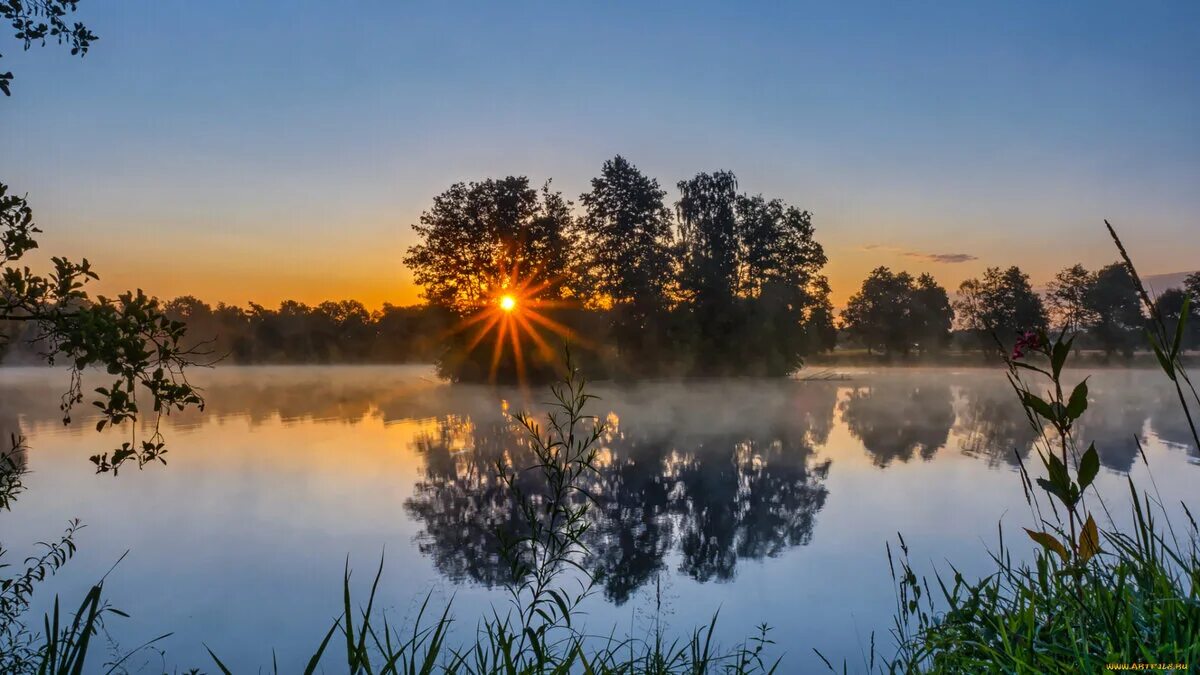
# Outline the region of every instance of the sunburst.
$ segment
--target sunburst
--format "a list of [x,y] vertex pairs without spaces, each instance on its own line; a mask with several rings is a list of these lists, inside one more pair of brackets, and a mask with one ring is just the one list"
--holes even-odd
[[476,349],[490,336],[495,334],[488,377],[490,382],[495,382],[498,369],[506,354],[511,354],[519,384],[525,385],[527,349],[533,349],[546,363],[557,363],[557,356],[547,339],[554,336],[578,346],[590,347],[590,342],[580,337],[576,331],[547,315],[546,310],[569,306],[570,302],[542,297],[543,293],[555,283],[554,278],[536,282],[533,275],[522,278],[515,267],[510,273],[503,275],[490,284],[485,302],[461,321],[451,332],[473,331],[463,356],[465,358]]

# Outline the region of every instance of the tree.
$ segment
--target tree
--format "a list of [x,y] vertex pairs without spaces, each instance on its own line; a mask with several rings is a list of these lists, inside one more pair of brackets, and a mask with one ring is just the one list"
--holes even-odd
[[635,358],[643,366],[655,363],[660,328],[658,324],[669,303],[668,295],[673,278],[672,241],[673,236],[671,215],[664,202],[666,193],[655,179],[646,176],[622,156],[604,162],[600,176],[592,179],[591,190],[579,197],[585,211],[580,223],[581,245],[597,291],[612,307],[612,329],[618,348],[625,356]]
[[786,204],[778,199],[741,195],[736,200],[736,229],[738,241],[738,275],[736,286],[745,318],[738,339],[741,351],[726,352],[748,364],[758,363],[759,374],[786,374],[801,366],[803,357],[815,350],[832,348],[835,334],[827,279],[821,272],[827,260],[822,247],[815,239],[811,213]]
[[899,352],[907,354],[912,344],[912,326],[910,321],[913,283],[911,276],[906,272],[894,273],[887,267],[881,266],[872,271],[864,281],[859,292],[850,298],[842,315],[843,322],[848,332],[864,345],[870,351],[878,350],[887,353]]
[[423,242],[409,248],[403,263],[413,271],[416,283],[424,287],[424,297],[431,303],[464,314],[494,302],[498,294],[519,285],[536,289],[541,298],[559,298],[569,293],[563,279],[569,279],[571,251],[574,247],[568,203],[547,184],[540,191],[531,187],[526,177],[511,177],[456,184],[435,198],[433,207],[421,215],[419,224],[412,226]]
[[1143,328],[1144,318],[1136,285],[1126,266],[1120,263],[1113,263],[1097,271],[1086,295],[1086,307],[1090,315],[1087,327],[1091,335],[1097,340],[1109,356],[1118,350],[1129,356],[1139,339],[1139,329]]
[[721,171],[701,174],[678,184],[681,196],[676,208],[679,219],[680,292],[695,343],[693,371],[783,374],[794,370],[810,350],[832,346],[833,332],[828,282],[820,272],[826,261],[822,247],[815,241],[811,214],[777,200],[737,194],[737,178],[730,172]]
[[1006,349],[1015,341],[1015,337],[1026,331],[1045,330],[1047,326],[1047,315],[1041,299],[1032,289],[1028,276],[1015,265],[1005,270],[996,267],[988,268],[982,277],[965,280],[960,286],[954,308],[961,326],[967,330],[974,331],[981,338],[981,345],[985,350],[997,340]]
[[[91,43],[98,38],[84,24],[77,22],[72,26],[67,24],[66,17],[77,10],[78,0],[0,0],[0,19],[12,26],[16,40],[22,43],[24,49],[28,50],[35,44],[45,45],[48,38],[68,44],[72,55],[85,56]],[[15,76],[10,72],[2,72],[0,76],[0,91],[7,96],[11,96],[11,83]]]
[[1188,275],[1184,281],[1184,290],[1189,296],[1194,304],[1200,305],[1200,272],[1195,272]]
[[[546,184],[540,191],[530,187],[527,177],[510,177],[466,184],[458,183],[434,199],[434,203],[414,227],[422,242],[410,248],[404,260],[430,303],[451,312],[462,320],[461,329],[446,338],[447,349],[438,363],[440,373],[455,380],[521,381],[527,378],[553,379],[559,364],[555,350],[538,333],[540,325],[565,336],[573,333],[560,321],[542,313],[568,314],[567,300],[580,304],[589,301],[589,284],[568,202]],[[531,340],[537,348],[529,350]]]
[[738,262],[739,242],[736,208],[737,204],[737,180],[732,172],[719,171],[712,173],[700,173],[691,179],[677,183],[681,196],[676,208],[680,223],[679,229],[682,262],[680,284],[684,296],[700,306],[715,308],[725,308],[732,303],[738,292],[739,268]]
[[888,267],[878,267],[865,279],[859,292],[850,298],[842,315],[845,328],[870,351],[878,350],[889,354],[897,352],[907,354],[914,347],[922,351],[942,349],[948,342],[953,313],[947,293],[929,274],[923,274],[915,280],[908,272],[893,273]]
[[911,293],[911,304],[913,331],[913,338],[920,352],[934,352],[943,350],[950,343],[954,312],[947,292],[929,273],[923,273],[917,278]]
[[1170,288],[1162,293],[1156,300],[1156,305],[1159,313],[1169,329],[1176,327],[1184,312],[1184,301],[1189,300],[1182,349],[1194,349],[1200,346],[1200,307],[1195,299],[1189,297],[1186,291],[1180,288]]
[[1047,303],[1051,316],[1060,328],[1073,333],[1081,331],[1093,321],[1094,317],[1088,303],[1088,295],[1096,277],[1079,263],[1061,270],[1048,285],[1047,294]]

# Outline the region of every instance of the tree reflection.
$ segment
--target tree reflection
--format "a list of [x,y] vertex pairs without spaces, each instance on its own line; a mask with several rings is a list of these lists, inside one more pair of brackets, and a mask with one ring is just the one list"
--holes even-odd
[[989,465],[994,466],[1005,463],[1016,467],[1018,454],[1023,460],[1029,454],[1037,434],[1008,383],[999,377],[974,377],[963,381],[960,390],[961,403],[956,432],[961,438],[959,447],[967,454],[985,459]]
[[906,380],[901,382],[885,381],[852,390],[839,405],[842,420],[852,435],[860,440],[876,465],[886,467],[894,460],[908,462],[916,456],[928,461],[946,443],[955,420],[952,392],[948,385],[927,378],[916,382]]
[[1145,442],[1144,429],[1155,397],[1146,395],[1156,387],[1134,387],[1128,373],[1106,373],[1105,376],[1093,377],[1089,379],[1090,400],[1088,409],[1079,422],[1076,432],[1082,449],[1094,442],[1101,464],[1108,469],[1122,473],[1128,473],[1139,453],[1139,443]]
[[[812,438],[828,434],[837,390],[826,383],[794,384],[788,390],[748,394],[749,401],[782,393],[786,402],[803,408],[806,414],[791,414],[787,404],[758,409],[759,416],[720,417],[710,410],[722,399],[722,389],[703,391],[654,409],[653,414],[674,424],[638,424],[636,420],[650,412],[638,404],[611,412],[599,470],[588,490],[597,498],[586,542],[591,552],[588,564],[607,598],[620,605],[677,556],[680,571],[700,581],[732,579],[739,560],[774,556],[810,542],[816,515],[825,503],[830,460],[817,461]],[[449,578],[494,585],[507,579],[507,567],[498,554],[499,533],[521,527],[511,496],[495,479],[496,462],[528,467],[533,456],[518,434],[497,415],[487,416],[442,416],[434,429],[416,442],[426,461],[425,473],[405,507],[423,526],[417,544]],[[532,473],[520,487],[528,493],[541,489]]]

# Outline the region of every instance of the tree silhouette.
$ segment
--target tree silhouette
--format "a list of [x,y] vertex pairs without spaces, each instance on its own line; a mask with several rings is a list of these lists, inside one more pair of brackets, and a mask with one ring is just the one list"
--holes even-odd
[[729,309],[738,293],[739,270],[738,259],[739,240],[736,214],[737,196],[737,180],[732,172],[720,171],[712,173],[701,173],[677,184],[681,196],[676,206],[680,224],[680,238],[682,261],[680,285],[683,294],[699,308],[711,308],[712,313]]
[[434,199],[433,206],[421,215],[419,224],[412,226],[422,241],[408,250],[403,262],[413,272],[415,282],[423,287],[423,295],[431,303],[464,314],[490,304],[497,295],[523,281],[536,286],[541,297],[558,298],[567,293],[565,281],[570,280],[571,250],[575,248],[568,203],[546,184],[540,191],[531,187],[527,177],[511,177],[455,184]]
[[845,329],[870,351],[879,350],[887,354],[897,353],[908,354],[914,347],[922,351],[940,350],[948,343],[954,314],[946,291],[927,273],[914,280],[907,272],[893,273],[888,267],[878,267],[864,281],[860,291],[850,298],[842,315]]
[[1089,313],[1088,330],[1108,355],[1120,351],[1129,357],[1141,338],[1139,329],[1143,328],[1144,320],[1137,288],[1126,266],[1120,263],[1113,263],[1096,272],[1086,294],[1086,306]]
[[827,279],[819,273],[826,261],[822,247],[816,242],[810,214],[776,200],[737,194],[737,180],[731,172],[702,173],[678,184],[681,196],[676,208],[679,219],[680,290],[692,340],[693,372],[716,373],[786,374],[799,366],[806,353],[832,346],[832,316]]
[[[1180,288],[1170,288],[1160,294],[1156,301],[1157,308],[1166,324],[1170,327],[1177,326],[1184,313],[1184,303],[1188,296],[1188,292]],[[1188,306],[1184,331],[1183,349],[1194,349],[1200,346],[1200,298],[1192,298]]]
[[924,352],[937,352],[945,348],[950,342],[954,316],[954,311],[947,292],[929,273],[923,273],[917,277],[912,293],[912,322],[914,326],[913,333],[918,349]]
[[1016,336],[1025,331],[1044,330],[1047,326],[1046,312],[1040,296],[1034,292],[1029,282],[1029,277],[1015,265],[1005,270],[993,267],[986,270],[982,278],[965,280],[959,287],[959,299],[953,304],[956,314],[963,328],[974,332],[979,336],[981,345],[985,350],[995,346],[994,338],[999,340],[1006,348],[1014,342]]
[[1070,332],[1079,332],[1092,322],[1092,312],[1089,306],[1088,295],[1094,281],[1094,275],[1079,263],[1059,271],[1048,286],[1047,303],[1052,319],[1061,327]]
[[604,162],[600,176],[592,179],[591,190],[579,197],[585,211],[580,223],[581,244],[596,291],[612,304],[612,334],[623,357],[631,360],[638,369],[652,368],[658,361],[664,316],[669,306],[669,293],[674,280],[672,255],[673,237],[671,215],[664,202],[666,193],[655,180],[646,176],[622,156]]

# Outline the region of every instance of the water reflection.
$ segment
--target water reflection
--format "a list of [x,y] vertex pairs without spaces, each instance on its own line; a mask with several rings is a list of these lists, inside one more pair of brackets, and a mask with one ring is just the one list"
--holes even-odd
[[947,442],[956,418],[952,393],[949,385],[930,380],[921,382],[901,381],[886,381],[853,389],[839,405],[842,420],[852,435],[861,441],[877,466],[885,467],[895,459],[906,463],[916,456],[929,461]]
[[1018,403],[1013,391],[1007,382],[1002,379],[983,377],[957,379],[960,399],[956,429],[960,447],[964,453],[984,460],[991,466],[1004,464],[1014,466],[1018,464],[1018,456],[1023,460],[1027,457],[1037,436],[1037,432]]
[[[975,457],[993,467],[1009,467],[1028,455],[1036,435],[1000,371],[894,371],[852,373],[848,381],[810,382],[750,380],[644,384],[628,387],[597,385],[594,411],[610,418],[599,475],[589,487],[598,500],[589,537],[591,567],[610,601],[622,604],[659,573],[672,570],[697,581],[728,581],[736,577],[739,562],[773,557],[810,544],[817,519],[830,496],[827,484],[834,463],[849,471],[864,459],[878,469],[919,460],[936,462],[953,452]],[[235,419],[254,427],[312,422],[357,425],[367,420],[415,424],[416,481],[402,508],[419,529],[416,545],[445,577],[494,586],[506,581],[507,569],[498,555],[497,534],[520,527],[509,493],[495,479],[495,464],[532,465],[530,449],[507,422],[500,401],[538,413],[538,394],[485,387],[445,385],[421,368],[266,368],[217,370],[201,382],[210,405],[205,414],[172,415],[168,434],[201,433]],[[1156,437],[1197,457],[1171,385],[1155,373],[1105,370],[1090,377],[1091,405],[1078,430],[1084,442],[1095,441],[1103,466],[1124,474],[1138,461],[1138,443]],[[4,371],[0,389],[0,439],[21,430],[36,436],[47,429],[61,429],[59,380],[44,371]],[[67,432],[88,433],[89,422],[81,417]],[[537,490],[536,476],[526,473],[524,490]]]
[[[831,460],[816,458],[816,447],[828,437],[837,391],[830,383],[763,384],[736,403],[728,400],[722,387],[674,388],[669,397],[651,389],[636,390],[611,406],[598,474],[587,490],[598,499],[587,541],[592,554],[588,563],[608,599],[620,604],[667,566],[667,558],[676,555],[678,571],[700,581],[733,579],[739,560],[771,557],[811,541],[815,517],[825,503]],[[495,479],[496,462],[528,467],[534,460],[528,445],[500,416],[446,415],[437,420],[436,429],[416,441],[425,461],[425,473],[405,508],[423,526],[417,544],[448,577],[491,585],[506,581],[507,568],[498,554],[498,532],[514,533],[521,525],[508,492]],[[542,489],[535,473],[523,474],[521,488],[528,493]]]

